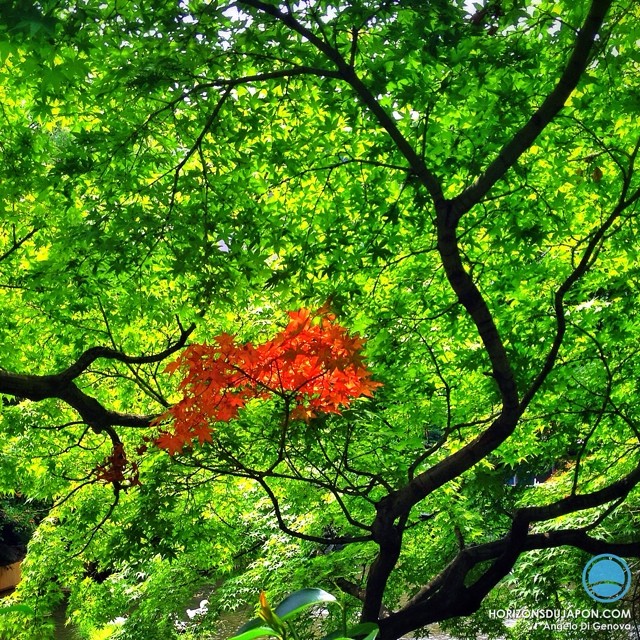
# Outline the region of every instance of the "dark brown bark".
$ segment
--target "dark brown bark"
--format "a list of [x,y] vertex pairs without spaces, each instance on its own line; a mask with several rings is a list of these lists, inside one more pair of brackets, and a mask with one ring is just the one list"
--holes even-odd
[[562,109],[567,99],[577,85],[589,63],[594,45],[595,39],[614,0],[593,0],[586,18],[578,34],[575,45],[565,68],[555,87],[531,117],[515,135],[506,143],[497,156],[474,183],[454,199],[453,217],[452,222],[456,223],[464,213],[477,204],[517,161]]
[[[593,525],[575,530],[558,530],[541,533],[528,533],[533,523],[551,520],[567,514],[602,506],[625,497],[640,481],[640,465],[631,473],[601,490],[587,494],[572,496],[548,505],[520,509],[514,514],[512,526],[508,534],[502,538],[494,541],[462,549],[443,571],[424,587],[401,609],[380,621],[381,640],[395,640],[406,633],[422,626],[454,617],[468,615],[477,611],[485,597],[512,569],[520,555],[526,551],[555,548],[561,546],[572,546],[593,554],[604,553],[614,553],[628,557],[640,557],[640,542],[622,543],[604,541],[588,535]],[[465,585],[465,579],[478,564],[494,561],[471,585]]]
[[[500,153],[473,185],[451,201],[443,201],[439,187],[434,187],[431,172],[402,149],[409,144],[397,145],[431,195],[436,212],[437,246],[448,281],[457,298],[472,319],[483,343],[502,402],[500,414],[487,430],[451,456],[412,479],[407,485],[385,497],[379,504],[373,533],[381,549],[370,570],[362,620],[374,620],[376,611],[380,610],[386,585],[399,556],[403,528],[394,522],[399,519],[406,521],[412,508],[431,493],[473,466],[494,450],[512,434],[525,407],[520,407],[517,386],[507,353],[489,308],[476,284],[462,262],[456,231],[461,216],[477,204],[528,148],[559,112],[585,70],[591,55],[595,38],[613,0],[593,0],[591,6],[566,67],[556,86],[533,116],[504,147]],[[442,611],[457,607],[461,616],[474,611],[488,591],[477,590],[478,601],[463,595],[450,575],[448,589],[437,594],[438,601],[429,605],[433,611]],[[495,563],[491,580],[495,579],[494,586],[512,567],[522,550],[524,533],[514,524],[510,545]],[[370,105],[365,92],[360,89],[359,95],[378,119],[379,104]],[[352,69],[350,83],[358,92],[358,84]],[[409,631],[423,625],[413,623],[404,630]],[[383,633],[384,640],[399,637],[392,634]],[[469,570],[460,572],[463,578]]]
[[0,370],[0,393],[37,402],[47,399],[59,399],[75,410],[84,422],[98,432],[117,426],[128,427],[148,427],[150,422],[156,416],[124,413],[108,409],[97,400],[85,392],[76,384],[76,380],[98,359],[108,359],[130,364],[143,364],[160,362],[182,348],[196,326],[192,325],[186,329],[181,329],[178,339],[166,349],[161,352],[147,356],[129,356],[113,349],[105,347],[94,347],[87,350],[70,366],[57,374],[47,375],[33,375],[12,373]]

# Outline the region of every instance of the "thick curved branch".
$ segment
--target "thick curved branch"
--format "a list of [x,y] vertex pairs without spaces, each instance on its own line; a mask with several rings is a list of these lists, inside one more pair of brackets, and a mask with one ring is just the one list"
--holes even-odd
[[404,526],[399,523],[406,521],[412,508],[431,493],[472,467],[494,450],[513,433],[519,419],[518,406],[519,402],[517,385],[506,349],[485,299],[462,262],[455,225],[450,224],[451,203],[443,202],[437,205],[437,246],[448,282],[474,323],[491,363],[493,377],[498,387],[502,402],[500,414],[485,431],[464,447],[432,467],[411,479],[404,487],[387,495],[376,505],[377,511],[374,527],[375,540],[380,546],[380,552],[370,571],[367,587],[367,600],[363,608],[363,621],[373,620],[382,603],[384,588],[399,556]]
[[440,215],[438,226],[438,247],[447,277],[459,300],[468,312],[476,326],[492,365],[492,372],[502,399],[502,409],[499,415],[486,430],[471,442],[441,462],[417,476],[401,489],[384,499],[380,509],[390,521],[408,513],[413,506],[435,490],[473,466],[501,444],[513,431],[519,418],[518,405],[518,391],[507,353],[490,311],[482,295],[463,265],[458,246],[455,229],[445,224],[446,216]]
[[514,521],[526,522],[527,526],[531,523],[551,520],[578,511],[594,508],[624,497],[640,482],[640,463],[634,470],[621,479],[597,491],[588,494],[572,495],[549,505],[521,508],[515,513]]
[[[531,549],[540,549],[569,544],[571,539],[585,543],[591,541],[592,549],[594,539],[588,537],[586,532],[593,528],[593,524],[578,530],[527,535],[531,523],[552,520],[568,514],[598,507],[616,500],[623,500],[640,481],[640,464],[636,469],[620,480],[600,490],[588,494],[574,495],[549,505],[523,508],[516,512],[509,535],[503,541],[504,549],[491,566],[473,585],[465,590],[465,597],[471,602],[477,603],[476,610],[484,598],[511,570],[522,552]],[[634,554],[640,555],[640,541],[624,548]],[[544,545],[545,538],[550,542]]]
[[[571,546],[593,554],[612,553],[625,557],[640,557],[640,542],[622,543],[604,541],[588,535],[586,528],[575,530],[566,529],[526,535],[516,546],[510,536],[497,541],[463,549],[443,571],[419,592],[401,609],[380,621],[382,639],[396,638],[413,629],[457,616],[469,615],[477,611],[486,596],[509,572],[521,554],[528,551],[551,549],[563,546]],[[467,588],[464,583],[467,576],[478,565],[493,560],[494,564],[474,583]]]
[[[600,490],[586,494],[571,496],[548,505],[518,509],[514,516],[510,534],[501,542],[506,545],[494,564],[473,586],[481,600],[510,570],[522,551],[550,546],[557,546],[567,543],[559,541],[569,539],[570,535],[566,530],[559,536],[553,532],[528,535],[529,528],[532,523],[552,520],[573,513],[599,507],[612,502],[623,500],[640,481],[640,463],[633,471],[621,479]],[[546,539],[550,540],[555,539],[558,544],[543,546],[527,546],[533,540],[539,545]],[[585,533],[593,528],[594,523],[571,533],[587,535]],[[630,549],[640,550],[640,542],[633,544]],[[599,517],[595,523],[600,523],[603,518]]]
[[23,398],[37,402],[47,399],[59,399],[77,411],[83,421],[97,432],[107,431],[113,437],[113,426],[136,427],[148,427],[155,416],[124,413],[107,409],[97,400],[80,389],[74,381],[87,370],[90,365],[100,358],[114,360],[130,364],[144,364],[160,362],[182,348],[195,327],[193,324],[185,329],[181,327],[178,340],[161,352],[145,356],[130,356],[108,347],[96,347],[88,349],[70,366],[58,374],[48,375],[29,375],[0,371],[0,393],[19,398]]
[[146,356],[129,356],[115,349],[107,347],[93,347],[87,350],[69,367],[53,377],[58,379],[62,382],[69,382],[80,376],[83,373],[98,359],[108,359],[117,361],[128,364],[147,364],[160,362],[179,350],[184,347],[189,337],[196,327],[193,323],[187,329],[180,327],[180,335],[176,341],[166,349],[160,352]]
[[612,553],[624,557],[640,557],[640,542],[620,543],[603,541],[588,535],[586,530],[559,530],[546,533],[528,535],[525,544],[525,551],[548,549],[564,546],[572,546],[592,554]]
[[30,400],[37,402],[47,399],[59,399],[75,409],[85,423],[91,426],[95,431],[100,432],[111,426],[142,427],[148,427],[151,420],[156,416],[123,413],[107,409],[101,403],[81,390],[71,381],[67,381],[55,375],[44,376],[16,374],[0,371],[0,393]]
[[[413,629],[457,616],[472,614],[476,612],[487,593],[511,570],[515,560],[506,571],[504,566],[499,573],[485,575],[469,587],[464,587],[464,580],[471,570],[479,564],[505,556],[511,542],[507,537],[498,541],[464,549],[456,557],[441,573],[418,593],[401,609],[380,621],[381,638],[396,638]],[[583,529],[578,530],[560,530],[526,536],[519,548],[519,552],[515,559],[523,552],[569,546],[594,554],[611,553],[626,557],[640,557],[640,542],[626,543],[609,542],[592,537]]]
[[574,48],[564,71],[555,87],[528,121],[501,150],[496,158],[476,181],[453,200],[454,207],[451,223],[455,225],[462,215],[482,199],[516,162],[561,110],[570,95],[577,85],[589,62],[595,40],[613,0],[593,0],[587,16],[578,34]]
[[[595,508],[624,499],[632,489],[640,483],[640,464],[634,470],[621,479],[600,490],[581,495],[574,495],[551,504],[543,506],[521,508],[515,513],[509,534],[498,540],[462,549],[444,569],[408,601],[404,607],[381,622],[381,639],[393,639],[422,626],[456,616],[469,615],[477,610],[485,597],[512,569],[521,554],[527,551],[553,548],[561,546],[573,546],[592,553],[614,553],[624,556],[640,557],[640,541],[628,543],[605,542],[589,536],[588,532],[603,520],[602,514],[591,524],[579,529],[571,530],[567,529],[538,533],[528,533],[531,523],[552,520],[568,514]],[[472,584],[466,587],[465,580],[475,566],[493,560],[493,564]],[[605,516],[610,514],[613,509],[607,509]]]

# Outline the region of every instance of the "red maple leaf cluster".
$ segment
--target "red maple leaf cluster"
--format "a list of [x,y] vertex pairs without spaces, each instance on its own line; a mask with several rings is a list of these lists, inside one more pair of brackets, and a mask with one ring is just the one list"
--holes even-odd
[[203,443],[212,440],[212,423],[230,421],[250,399],[277,396],[283,400],[290,419],[309,419],[321,413],[338,413],[356,398],[371,395],[380,384],[371,380],[370,372],[363,363],[361,353],[363,342],[357,335],[350,336],[346,328],[336,323],[333,315],[321,309],[312,314],[307,308],[289,313],[290,320],[286,328],[270,340],[259,345],[237,343],[232,335],[224,333],[214,338],[214,344],[192,344],[165,370],[172,372],[179,370],[185,374],[180,386],[183,398],[158,419],[157,423],[173,421],[173,432],[163,431],[155,442],[172,455],[196,441]]
[[113,448],[111,455],[101,464],[97,465],[94,471],[97,480],[109,484],[117,484],[119,485],[128,480],[129,486],[140,485],[137,463],[133,462],[129,463],[122,443],[116,443]]

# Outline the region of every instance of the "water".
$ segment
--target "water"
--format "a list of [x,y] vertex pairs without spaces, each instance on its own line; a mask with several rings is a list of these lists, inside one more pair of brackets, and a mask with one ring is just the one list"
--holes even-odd
[[[227,640],[248,620],[254,617],[255,613],[253,608],[246,608],[222,613],[218,618],[216,632],[212,635],[201,640]],[[73,625],[66,626],[66,611],[67,603],[65,599],[53,612],[53,619],[55,623],[55,640],[83,640]],[[431,625],[429,629],[429,636],[425,638],[420,638],[409,636],[406,639],[419,640],[453,640],[451,636],[441,631],[437,625]],[[201,601],[207,598],[211,590],[203,589],[196,594],[184,609],[195,609],[199,608]],[[478,640],[486,640],[486,636],[478,636]],[[189,620],[186,614],[183,619]]]
[[[206,638],[206,640],[228,640],[237,630],[243,624],[254,615],[253,609],[243,609],[235,611],[222,613],[218,619],[217,630],[212,636]],[[83,640],[73,625],[66,625],[66,611],[67,603],[65,599],[53,612],[53,620],[55,624],[54,640]],[[430,635],[426,638],[415,638],[412,640],[452,640],[451,636],[440,631],[437,625],[433,625],[430,629]],[[197,608],[205,594],[201,593],[194,597],[188,608]],[[12,591],[1,594],[6,595]],[[483,636],[477,639],[482,640]]]
[[249,619],[254,616],[254,612],[238,610],[233,612],[228,612],[221,615],[218,620],[218,627],[214,636],[212,636],[211,640],[226,640],[237,631],[239,627],[243,625]]
[[66,613],[67,603],[66,599],[53,611],[53,619],[55,623],[55,629],[54,636],[55,640],[82,640],[73,625],[68,626],[65,624],[66,620]]

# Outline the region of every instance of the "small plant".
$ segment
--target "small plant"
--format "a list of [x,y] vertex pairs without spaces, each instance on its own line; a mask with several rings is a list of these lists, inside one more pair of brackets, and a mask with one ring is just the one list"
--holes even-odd
[[[334,596],[325,591],[315,588],[306,588],[295,592],[286,597],[274,610],[268,602],[264,591],[260,592],[259,603],[257,610],[258,617],[243,625],[230,640],[251,640],[262,637],[277,638],[281,640],[309,640],[300,637],[292,625],[287,622],[305,609],[314,605],[334,603],[341,605]],[[342,629],[332,632],[321,640],[373,640],[377,637],[379,629],[375,623],[364,623],[356,625],[347,631],[346,626],[346,616],[343,608],[342,623]]]

